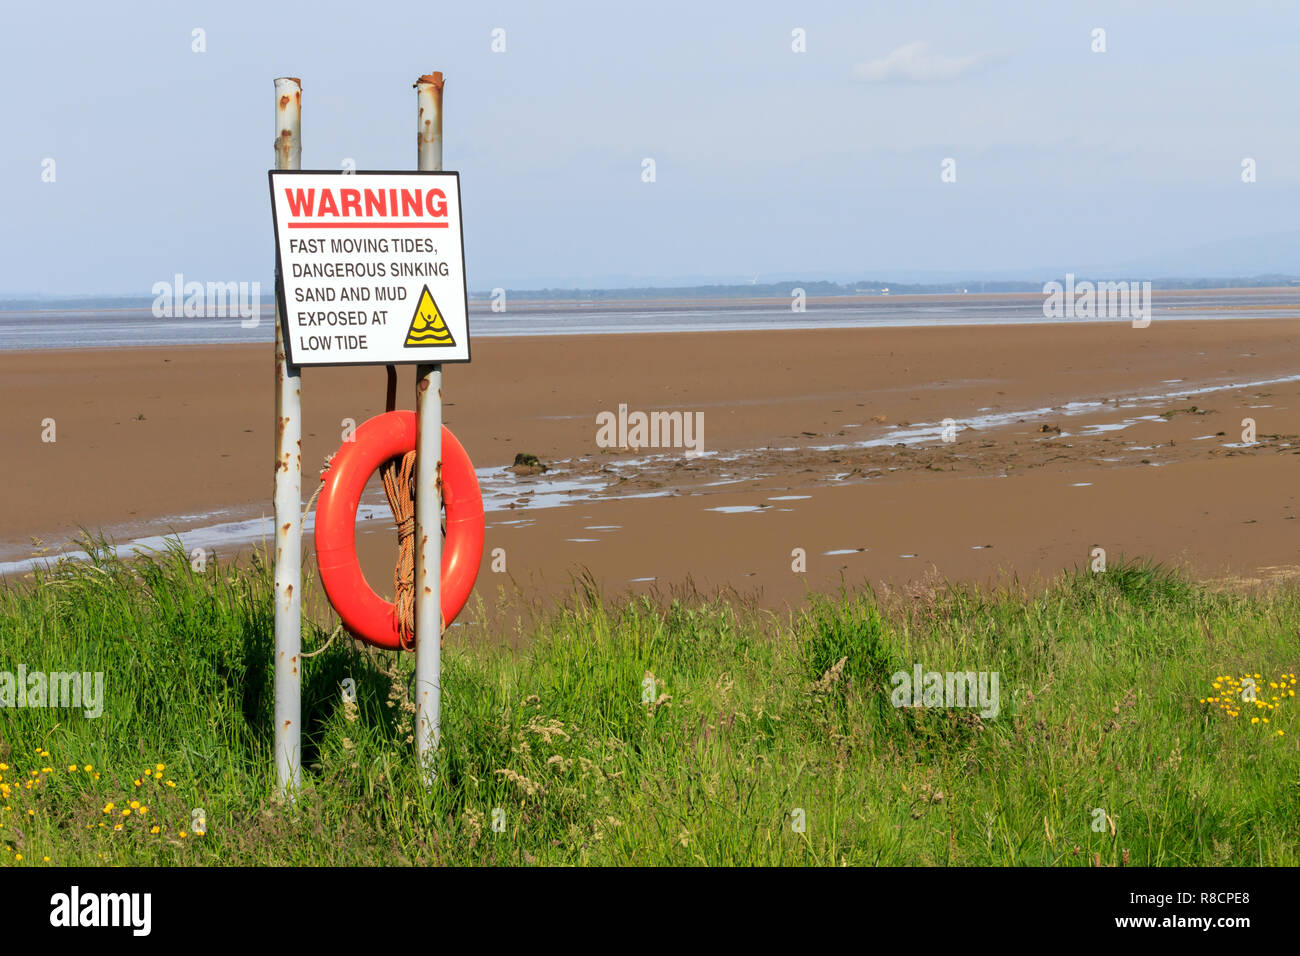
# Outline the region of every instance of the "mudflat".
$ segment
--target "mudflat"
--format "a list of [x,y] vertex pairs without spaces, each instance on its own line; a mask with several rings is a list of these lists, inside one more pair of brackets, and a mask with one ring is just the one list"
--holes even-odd
[[[1300,444],[1300,320],[1156,321],[1143,330],[1122,321],[1068,324],[489,338],[474,341],[474,363],[444,370],[444,414],[493,492],[478,594],[488,604],[564,593],[585,569],[607,593],[652,588],[735,589],[772,608],[799,602],[808,591],[861,582],[906,587],[930,580],[1032,579],[1093,560],[1094,550],[1182,563],[1203,577],[1267,578],[1299,566],[1296,515]],[[4,443],[0,560],[33,554],[32,538],[57,549],[83,526],[119,540],[271,514],[274,419],[272,349],[262,346],[204,347],[0,353],[0,436]],[[384,411],[383,367],[304,370],[304,499],[349,426]],[[395,535],[389,522],[363,521],[362,564],[377,591],[390,594]],[[691,434],[665,429],[659,447],[617,447],[646,437],[600,424],[639,413],[680,413]],[[537,456],[550,470],[535,475],[506,472],[518,452]],[[413,408],[414,376],[401,369],[399,406]]]

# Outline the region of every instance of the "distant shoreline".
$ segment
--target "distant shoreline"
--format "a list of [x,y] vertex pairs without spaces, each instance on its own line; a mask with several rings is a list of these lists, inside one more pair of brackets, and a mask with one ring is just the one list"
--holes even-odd
[[[486,302],[471,303],[471,331],[474,338],[489,339],[718,332],[764,333],[778,330],[1055,326],[1095,322],[1129,324],[1127,313],[1104,316],[1051,313],[1043,292],[852,296],[761,297],[718,299],[657,299],[590,302],[507,299],[499,311]],[[257,324],[246,328],[238,315],[154,317],[151,307],[65,308],[0,312],[0,354],[52,351],[100,351],[104,349],[252,345],[268,347],[274,336],[275,309],[271,302],[262,302],[256,311]],[[1245,319],[1300,320],[1300,287],[1263,287],[1249,289],[1153,290],[1148,307],[1153,321],[1233,322]]]
[[[1042,282],[1003,281],[930,284],[884,283],[838,283],[795,279],[781,283],[707,286],[594,289],[503,289],[510,310],[532,309],[542,311],[598,306],[610,308],[652,305],[678,307],[727,304],[737,306],[788,304],[793,288],[803,289],[809,301],[840,304],[864,304],[881,301],[935,301],[1041,297],[1044,283],[1062,278],[1052,276]],[[152,308],[155,296],[97,295],[54,297],[0,295],[0,315],[19,313],[102,313],[135,311]],[[1300,292],[1300,276],[1267,275],[1246,279],[1152,279],[1152,290],[1166,295]],[[470,307],[490,311],[495,290],[470,291]],[[1076,274],[1076,281],[1128,281],[1134,278]],[[269,291],[260,298],[264,308],[273,306],[274,296]]]
[[[695,308],[790,308],[790,291],[772,295],[680,296],[633,297],[601,299],[555,298],[532,298],[507,291],[506,299],[509,312],[553,312],[597,307],[609,311],[635,310],[654,308],[677,310]],[[978,302],[1009,300],[1024,302],[1043,299],[1043,291],[993,292],[943,292],[868,294],[818,294],[805,288],[808,305],[843,305],[886,306],[890,304]],[[142,297],[129,304],[106,306],[85,306],[82,299],[51,300],[31,306],[16,307],[14,303],[34,300],[0,300],[0,316],[35,315],[135,313],[151,309],[153,297]],[[1225,286],[1203,287],[1165,287],[1153,285],[1152,291],[1162,296],[1239,295],[1270,293],[1295,294],[1300,302],[1300,279],[1295,285]],[[493,313],[490,297],[471,293],[470,310],[476,313]],[[275,306],[273,296],[262,296],[261,306],[269,311]]]

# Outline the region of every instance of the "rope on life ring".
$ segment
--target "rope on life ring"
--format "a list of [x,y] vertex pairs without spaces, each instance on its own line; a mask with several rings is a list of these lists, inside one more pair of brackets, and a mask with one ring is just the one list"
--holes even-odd
[[[416,453],[412,450],[403,455],[400,461],[391,460],[381,468],[381,474],[385,491],[398,531],[398,556],[394,572],[394,605],[400,644],[405,649],[414,650],[414,539],[415,525],[414,502],[414,472]],[[440,632],[446,628],[444,622],[440,628]]]

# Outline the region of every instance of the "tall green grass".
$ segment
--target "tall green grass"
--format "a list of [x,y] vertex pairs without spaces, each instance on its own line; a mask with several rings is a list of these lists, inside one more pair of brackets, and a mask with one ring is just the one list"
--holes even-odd
[[[125,562],[98,545],[91,559],[0,587],[0,671],[102,671],[107,685],[102,717],[62,709],[0,709],[1,862],[7,865],[134,864],[799,864],[1296,865],[1300,860],[1300,732],[1296,700],[1284,691],[1263,724],[1202,704],[1216,676],[1260,673],[1263,697],[1279,694],[1267,684],[1297,670],[1300,588],[1283,584],[1253,595],[1213,591],[1158,566],[1121,562],[1102,574],[1067,573],[1039,594],[949,587],[881,596],[866,590],[813,597],[801,613],[779,617],[715,599],[602,601],[588,588],[539,620],[523,652],[448,644],[443,657],[443,734],[432,791],[422,785],[411,744],[413,657],[376,652],[340,638],[303,664],[305,738],[303,787],[289,806],[276,803],[272,763],[271,584],[264,563],[195,571],[180,547]],[[972,709],[895,708],[890,675],[920,662],[927,671],[998,671],[1001,695],[998,717],[983,720]],[[305,649],[324,646],[327,632],[307,624]]]

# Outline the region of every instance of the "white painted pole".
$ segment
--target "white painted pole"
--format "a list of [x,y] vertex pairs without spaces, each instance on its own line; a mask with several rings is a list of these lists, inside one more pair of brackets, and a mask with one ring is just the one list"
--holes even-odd
[[[301,443],[302,429],[300,369],[288,362],[277,296],[275,338],[276,392],[274,499],[275,524],[274,623],[275,754],[278,795],[289,796],[299,786],[301,763],[301,548],[302,530],[301,507]],[[301,156],[301,81],[296,78],[278,78],[274,81],[276,102],[276,169],[300,169]]]
[[[417,484],[415,496],[416,536],[415,580],[416,592],[415,615],[416,655],[415,693],[416,699],[416,745],[427,785],[432,785],[435,776],[431,759],[440,739],[441,646],[442,622],[440,601],[441,527],[441,485],[442,373],[440,364],[417,366],[416,386],[417,436]],[[420,77],[416,84],[418,112],[418,168],[421,172],[442,170],[442,124],[443,76],[439,71]]]

